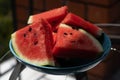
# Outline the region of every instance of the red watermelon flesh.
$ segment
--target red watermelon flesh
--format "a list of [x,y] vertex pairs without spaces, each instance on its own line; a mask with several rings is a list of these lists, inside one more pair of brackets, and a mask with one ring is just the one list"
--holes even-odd
[[48,23],[48,22],[42,19],[40,19],[39,22],[34,23],[23,28],[19,30],[12,34],[11,38],[12,42],[12,43],[14,50],[19,57],[27,62],[28,62],[35,65],[54,65],[53,55],[52,57],[51,53],[52,55],[51,51],[52,53],[53,44],[52,31],[49,24]]
[[53,32],[52,35],[53,33],[53,46],[56,42],[57,33]]
[[79,58],[84,59],[93,58],[97,56],[99,54],[103,52],[103,50],[102,46],[98,41],[97,39],[96,39],[90,34],[84,30],[82,29],[77,29],[79,30],[74,29],[71,27],[67,25],[63,24],[62,23],[59,27],[56,40],[56,43],[53,49],[53,54],[55,57],[68,58]]
[[45,19],[52,25],[53,29],[54,30],[55,30],[57,25],[62,21],[60,20],[64,20],[62,19],[67,15],[68,11],[68,7],[67,6],[63,6],[63,7],[58,8],[47,11],[37,14],[33,15],[30,16],[28,20],[28,24],[38,21],[39,21],[39,18],[44,18]]
[[101,35],[102,33],[102,29],[85,20],[78,16],[72,13],[68,13],[67,15],[62,22],[62,23],[74,26],[85,29],[87,31],[91,34],[95,36],[96,37]]

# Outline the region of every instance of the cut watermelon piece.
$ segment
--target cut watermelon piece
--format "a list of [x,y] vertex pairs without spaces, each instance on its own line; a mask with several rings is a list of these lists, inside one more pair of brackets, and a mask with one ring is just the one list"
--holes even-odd
[[86,21],[80,17],[72,13],[68,13],[67,15],[62,22],[62,23],[67,24],[73,26],[74,26],[85,29],[87,31],[96,37],[101,35],[103,33],[102,29],[98,27],[87,21]]
[[67,14],[68,12],[68,7],[67,6],[63,6],[63,7],[58,8],[44,12],[38,14],[32,15],[30,16],[28,20],[28,24],[38,21],[39,21],[39,18],[43,18],[46,19],[52,26],[54,31],[56,27],[61,21],[61,19],[62,21]]
[[19,57],[25,61],[32,64],[40,66],[43,65],[50,65],[54,66],[54,62],[53,57],[51,54],[52,54],[51,51],[52,53],[53,44],[52,31],[50,27],[50,24],[46,21],[42,19],[40,19],[39,22],[34,23],[23,28],[17,31],[11,35],[11,36],[12,43],[14,50]]
[[99,54],[103,52],[103,50],[102,46],[99,41],[90,34],[84,30],[82,29],[74,29],[71,27],[65,24],[60,24],[57,35],[56,43],[53,49],[53,54],[55,57],[68,58],[77,58],[86,59],[91,58],[95,57],[94,58]]

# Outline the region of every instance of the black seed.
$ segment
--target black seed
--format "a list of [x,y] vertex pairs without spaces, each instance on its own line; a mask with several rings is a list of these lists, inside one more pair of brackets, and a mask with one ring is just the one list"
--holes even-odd
[[38,43],[38,41],[36,41],[35,40],[34,45],[37,45]]
[[69,34],[72,35],[72,33]]
[[26,34],[22,35],[25,37],[26,37]]
[[32,30],[31,26],[28,31],[31,32]]
[[64,35],[69,35],[66,33],[64,33]]
[[81,28],[80,27],[74,26],[72,26],[72,28],[77,30]]
[[76,29],[76,26],[72,26],[73,29]]

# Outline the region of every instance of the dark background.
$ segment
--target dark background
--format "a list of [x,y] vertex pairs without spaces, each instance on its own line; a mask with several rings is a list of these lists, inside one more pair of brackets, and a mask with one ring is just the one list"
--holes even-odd
[[9,50],[8,46],[9,38],[10,40],[10,35],[13,31],[13,27],[12,22],[13,24],[12,15],[11,3],[10,2],[12,1],[8,0],[0,0],[0,59],[1,57],[5,52]]

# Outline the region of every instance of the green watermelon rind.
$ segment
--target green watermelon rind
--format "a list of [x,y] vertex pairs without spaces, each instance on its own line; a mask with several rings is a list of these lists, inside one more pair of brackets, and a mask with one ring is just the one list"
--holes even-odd
[[47,66],[45,65],[55,66],[54,61],[52,58],[48,58],[48,60],[46,57],[46,60],[40,60],[42,59],[36,60],[31,60],[23,56],[20,50],[19,50],[15,41],[16,41],[16,36],[15,38],[16,34],[17,33],[13,33],[11,36],[11,40],[13,49],[16,54],[20,59],[26,61],[24,62],[30,63],[37,66]]

